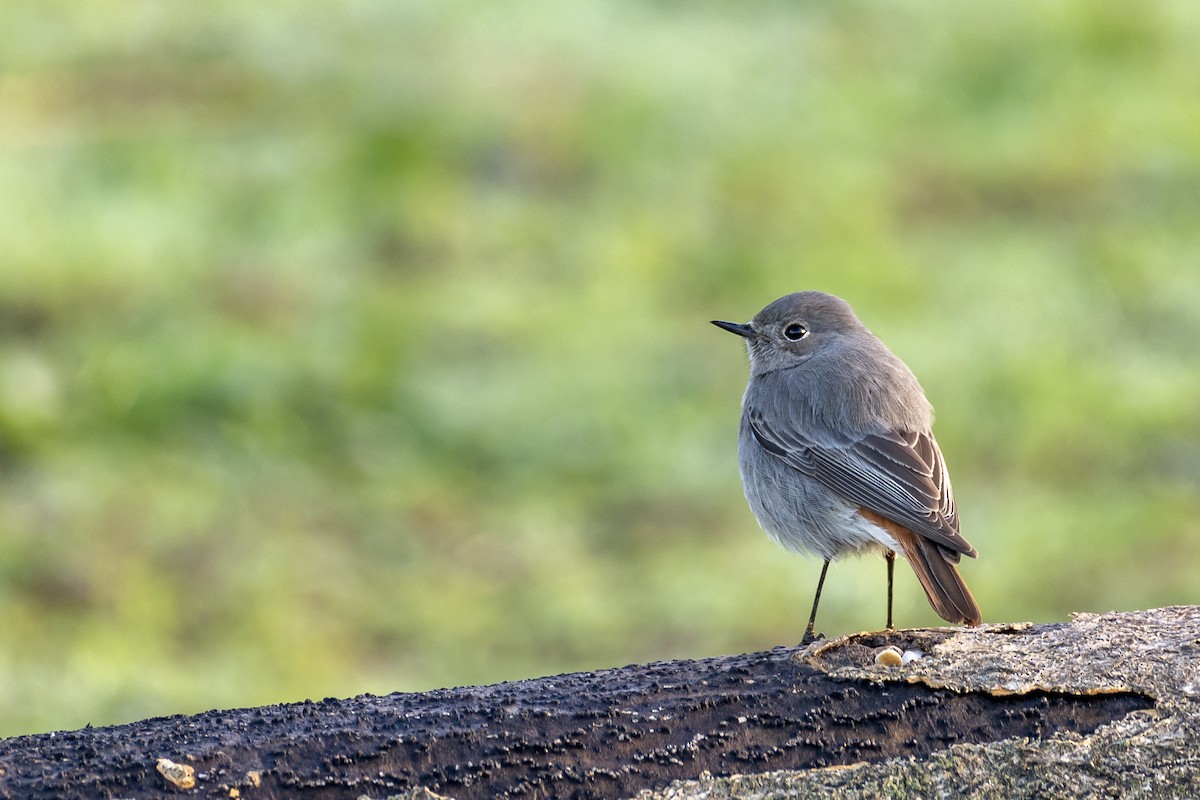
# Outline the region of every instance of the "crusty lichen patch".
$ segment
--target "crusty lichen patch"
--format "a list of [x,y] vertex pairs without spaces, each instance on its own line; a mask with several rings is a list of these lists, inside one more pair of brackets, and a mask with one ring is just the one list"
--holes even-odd
[[[982,691],[997,695],[1020,694],[1038,691],[1083,695],[1135,692],[1158,698],[1160,692],[1196,696],[1200,666],[1190,663],[1200,656],[1200,607],[1182,606],[1137,613],[1077,614],[1071,623],[1040,625],[994,625],[968,629],[939,629],[852,635],[805,650],[800,657],[837,678],[879,680],[901,680],[960,691]],[[852,658],[859,648],[877,647],[877,640],[903,648],[918,646],[929,656],[908,664],[900,671],[882,669]]]
[[159,758],[156,763],[156,769],[165,781],[175,788],[181,790],[188,790],[196,787],[195,771],[193,766],[178,763],[166,758]]
[[[1179,606],[1142,612],[1076,615],[1070,624],[981,626],[973,629],[943,629],[860,634],[809,646],[798,657],[836,677],[849,680],[904,681],[936,687],[1003,695],[1042,692],[1084,696],[1122,692],[1143,694],[1156,700],[1154,709],[1133,712],[1085,736],[1070,734],[1043,739],[1015,738],[984,744],[960,744],[922,759],[895,759],[846,767],[681,781],[661,791],[639,793],[638,800],[704,800],[809,797],[852,798],[1034,798],[1124,797],[1171,798],[1200,796],[1200,606]],[[924,651],[924,656],[898,667],[874,664],[874,652],[887,645]]]

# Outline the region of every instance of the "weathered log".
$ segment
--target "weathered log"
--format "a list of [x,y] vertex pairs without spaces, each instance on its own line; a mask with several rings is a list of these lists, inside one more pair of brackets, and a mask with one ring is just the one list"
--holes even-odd
[[[983,795],[1001,797],[1120,795],[1163,797],[1196,795],[1200,773],[1200,606],[1131,613],[1078,616],[1072,623],[880,632],[755,654],[652,664],[479,687],[293,704],[154,719],[126,725],[0,740],[0,798],[143,798],[175,793],[214,798],[378,798],[428,790],[450,797],[656,798],[834,796],[842,797]],[[875,652],[888,644],[921,656],[901,666],[876,665]]]

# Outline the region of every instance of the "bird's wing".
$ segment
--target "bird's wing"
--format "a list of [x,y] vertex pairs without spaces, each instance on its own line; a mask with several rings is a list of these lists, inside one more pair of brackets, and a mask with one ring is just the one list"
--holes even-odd
[[889,432],[868,435],[844,446],[832,446],[815,442],[791,426],[773,426],[767,423],[759,410],[749,408],[748,422],[755,438],[762,447],[802,473],[817,480],[841,496],[869,510],[905,526],[939,544],[948,559],[956,563],[960,553],[975,558],[976,552],[960,534],[956,507],[949,479],[940,450],[931,434],[911,432]]

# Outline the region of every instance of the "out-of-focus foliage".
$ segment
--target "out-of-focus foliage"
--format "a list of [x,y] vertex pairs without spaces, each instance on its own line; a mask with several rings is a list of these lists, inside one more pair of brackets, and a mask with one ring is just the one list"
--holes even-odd
[[[1063,619],[1069,612],[1196,602],[1200,574],[1200,7],[1193,2],[1044,4],[708,2],[146,2],[7,0],[0,20],[0,735],[309,697],[425,688],[794,643],[802,629],[818,565],[778,551],[758,530],[740,494],[734,457],[738,404],[747,368],[740,342],[706,324],[710,318],[746,319],[775,296],[809,287],[840,293],[916,371],[940,413],[937,431],[953,473],[966,535],[982,555],[962,568],[989,620]],[[832,634],[883,623],[884,566],[870,559],[836,565],[827,586],[819,627]],[[937,624],[914,579],[901,568],[896,616],[903,625]]]

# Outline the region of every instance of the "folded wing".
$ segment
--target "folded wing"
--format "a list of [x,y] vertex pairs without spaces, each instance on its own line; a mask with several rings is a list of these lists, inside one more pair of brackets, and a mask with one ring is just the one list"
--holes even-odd
[[905,526],[936,543],[946,560],[956,564],[962,554],[974,557],[978,554],[960,534],[957,512],[949,479],[940,450],[932,434],[905,431],[872,434],[843,446],[832,446],[815,442],[789,425],[769,425],[757,409],[748,410],[748,422],[755,438],[762,447],[799,471],[819,481],[838,494],[881,516]]

